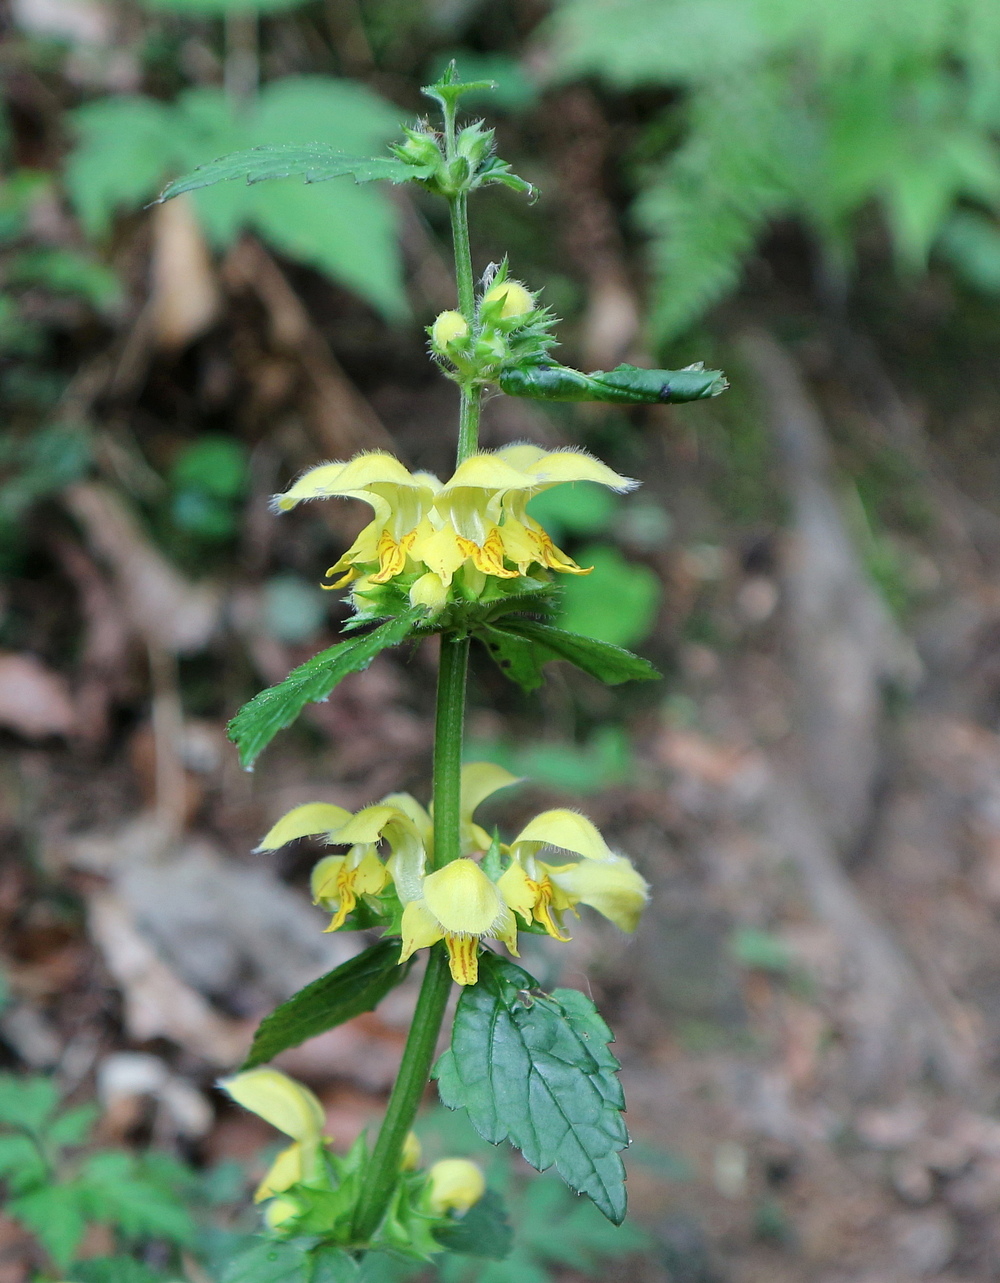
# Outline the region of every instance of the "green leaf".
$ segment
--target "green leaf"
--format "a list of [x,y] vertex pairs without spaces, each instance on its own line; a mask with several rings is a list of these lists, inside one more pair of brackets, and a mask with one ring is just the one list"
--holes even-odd
[[648,661],[616,645],[567,631],[535,620],[507,616],[479,630],[477,634],[508,676],[530,691],[542,683],[541,665],[554,659],[564,659],[606,684],[615,685],[631,680],[655,680],[661,676]]
[[252,1246],[241,1252],[230,1260],[222,1276],[221,1283],[309,1283],[313,1265],[312,1258],[306,1249],[292,1242],[282,1243],[270,1239],[254,1242]]
[[618,1152],[629,1143],[621,1112],[625,1102],[616,1074],[618,1063],[607,1048],[611,1034],[587,997],[575,991],[561,990],[549,995],[538,992],[535,979],[518,967],[489,952],[481,957],[479,983],[463,990],[455,1016],[451,1044],[434,1069],[442,1102],[450,1108],[464,1107],[482,1137],[495,1145],[507,1137],[539,1171],[554,1165],[570,1187],[589,1196],[608,1219],[620,1225],[626,1210],[623,1166]]
[[250,185],[272,179],[301,176],[307,185],[349,175],[358,184],[382,179],[400,183],[423,175],[418,168],[391,157],[362,158],[347,156],[329,144],[315,143],[310,145],[290,144],[265,145],[234,153],[207,163],[169,184],[154,203],[161,203],[178,195],[226,181],[241,179]]
[[379,942],[302,989],[263,1020],[257,1030],[250,1051],[242,1068],[249,1069],[271,1060],[278,1054],[376,1007],[385,995],[405,978],[410,967],[398,963],[400,948],[398,939]]
[[6,1212],[32,1230],[57,1265],[64,1271],[74,1256],[86,1228],[85,1220],[81,1207],[80,1192],[76,1185],[50,1185],[8,1201]]
[[488,1189],[483,1196],[465,1215],[462,1219],[449,1226],[434,1231],[434,1237],[447,1251],[496,1260],[501,1260],[509,1255],[513,1242],[513,1231],[509,1223],[503,1199],[495,1190]]
[[358,1283],[362,1278],[362,1271],[359,1262],[342,1249],[330,1247],[317,1249],[314,1255],[313,1271],[310,1283]]
[[552,652],[534,642],[495,625],[488,625],[480,629],[476,634],[505,675],[529,693],[541,686],[544,680],[543,664],[558,657]]
[[20,1078],[12,1074],[0,1074],[0,1124],[22,1131],[39,1133],[58,1106],[59,1094],[55,1085],[50,1079],[42,1077]]
[[59,1146],[73,1146],[85,1143],[100,1113],[99,1108],[93,1104],[87,1104],[68,1111],[59,1116],[47,1129],[46,1140]]
[[21,1134],[0,1135],[0,1178],[4,1179],[12,1191],[16,1193],[26,1192],[34,1186],[44,1183],[47,1175],[47,1167],[36,1145],[27,1135]]
[[242,765],[248,768],[276,734],[294,721],[307,703],[324,701],[346,675],[364,670],[382,650],[402,643],[425,615],[424,609],[415,607],[401,616],[391,619],[363,636],[343,641],[321,652],[292,671],[284,681],[260,693],[241,709],[228,725],[228,736],[238,746]]
[[194,1226],[189,1214],[176,1197],[145,1177],[135,1159],[124,1152],[106,1151],[90,1155],[82,1166],[77,1184],[81,1203],[90,1219],[113,1226],[130,1238],[160,1238],[182,1245],[190,1244],[194,1237]]
[[661,581],[647,565],[627,561],[613,545],[593,544],[581,549],[577,555],[581,565],[592,567],[592,573],[585,576],[567,576],[560,603],[559,622],[566,630],[617,646],[630,646],[642,642],[652,631],[662,595]]
[[73,1283],[159,1283],[160,1276],[144,1264],[130,1256],[121,1255],[110,1257],[94,1257],[73,1263]]

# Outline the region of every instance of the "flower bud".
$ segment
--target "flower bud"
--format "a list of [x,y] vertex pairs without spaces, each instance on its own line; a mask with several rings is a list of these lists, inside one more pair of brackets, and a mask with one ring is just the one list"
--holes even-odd
[[468,333],[468,326],[464,317],[457,311],[450,310],[441,313],[436,319],[431,330],[431,337],[434,348],[441,352],[447,352],[448,346],[458,339],[465,337]]
[[449,593],[441,578],[435,572],[428,572],[415,581],[411,587],[409,595],[411,603],[415,606],[421,605],[426,607],[432,616],[439,614],[448,601]]
[[431,1211],[440,1216],[452,1211],[464,1214],[483,1196],[486,1187],[483,1173],[476,1164],[464,1159],[445,1159],[434,1164],[428,1171],[428,1204]]
[[434,135],[423,131],[403,128],[408,140],[404,143],[395,145],[393,149],[398,157],[413,165],[437,165],[442,159],[440,148]]
[[419,1167],[422,1155],[422,1147],[419,1139],[414,1132],[410,1130],[405,1138],[401,1158],[401,1171],[413,1171]]
[[299,1214],[300,1209],[297,1204],[290,1199],[278,1198],[269,1202],[264,1212],[264,1219],[270,1229],[276,1230]]
[[502,319],[508,320],[527,315],[535,308],[534,296],[521,284],[515,281],[506,280],[487,289],[482,302],[487,305],[502,300],[500,315]]
[[494,131],[490,129],[484,129],[480,121],[461,130],[457,140],[457,150],[460,156],[468,157],[474,169],[488,157],[493,147],[494,139]]

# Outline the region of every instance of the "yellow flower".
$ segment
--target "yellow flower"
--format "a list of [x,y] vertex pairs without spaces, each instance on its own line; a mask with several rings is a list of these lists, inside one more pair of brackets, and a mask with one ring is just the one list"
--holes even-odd
[[483,1173],[477,1165],[465,1159],[444,1159],[432,1165],[428,1172],[427,1199],[428,1209],[440,1217],[451,1211],[463,1214],[483,1197],[486,1187]]
[[478,978],[478,957],[481,941],[486,938],[499,938],[516,957],[516,919],[496,886],[474,860],[460,857],[432,873],[415,877],[407,876],[409,871],[397,865],[393,871],[397,892],[405,907],[402,918],[403,945],[400,962],[406,961],[417,949],[430,946],[443,939],[448,951],[452,977],[460,985],[475,984]]
[[393,852],[423,850],[420,836],[408,812],[388,799],[384,802],[363,809],[352,816],[348,813],[346,822],[336,831],[327,836],[332,845],[349,845],[346,856],[328,856],[317,863],[310,878],[314,902],[335,914],[325,931],[331,932],[339,929],[355,906],[360,895],[377,895],[389,881],[389,871],[377,854],[379,843],[384,840]]
[[[297,838],[323,835],[329,844],[351,846],[346,855],[332,855],[320,860],[313,870],[311,881],[313,901],[335,915],[326,931],[338,930],[355,906],[360,895],[377,895],[388,881],[388,872],[377,854],[377,844],[381,837],[381,828],[370,838],[352,836],[358,832],[358,817],[341,807],[332,804],[310,803],[295,808],[276,823],[258,846],[257,852],[274,850]],[[383,827],[394,819],[393,814],[382,815]],[[338,831],[350,826],[347,836],[340,836]]]
[[247,1070],[219,1083],[235,1101],[292,1138],[294,1143],[278,1154],[254,1195],[255,1201],[263,1201],[319,1174],[321,1148],[324,1140],[325,1114],[319,1101],[309,1089],[277,1070],[266,1068]]
[[412,473],[395,457],[383,452],[372,452],[356,456],[348,462],[321,465],[308,471],[283,495],[275,496],[273,503],[278,510],[287,511],[304,500],[328,497],[358,498],[370,505],[375,513],[374,519],[361,532],[351,547],[326,573],[328,578],[339,573],[343,576],[327,587],[340,588],[363,574],[363,567],[378,563],[378,571],[369,575],[370,583],[384,584],[405,570],[408,552],[429,509],[440,482],[429,473]]
[[[589,905],[627,932],[633,931],[648,897],[648,885],[627,859],[612,852],[595,826],[583,815],[558,808],[539,815],[526,826],[508,848],[514,860],[500,878],[497,886],[505,901],[529,923],[533,920],[542,925],[551,936],[564,942],[570,938],[563,929],[562,915],[580,902]],[[551,865],[536,858],[544,847],[556,847],[583,857],[576,863]]]

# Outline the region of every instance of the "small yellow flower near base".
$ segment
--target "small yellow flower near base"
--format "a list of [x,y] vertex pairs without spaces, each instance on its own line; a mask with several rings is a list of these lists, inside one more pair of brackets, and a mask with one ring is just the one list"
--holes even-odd
[[291,1199],[276,1198],[269,1203],[264,1213],[265,1222],[270,1229],[276,1230],[300,1214],[300,1208]]
[[433,1165],[428,1172],[427,1201],[429,1210],[440,1217],[452,1211],[462,1215],[481,1199],[486,1189],[485,1179],[481,1170],[476,1164],[464,1159],[443,1159]]
[[312,1176],[316,1171],[324,1138],[325,1113],[318,1099],[308,1088],[279,1071],[265,1067],[245,1071],[218,1083],[235,1101],[290,1137],[294,1143],[279,1153],[255,1193],[255,1201],[263,1201]]

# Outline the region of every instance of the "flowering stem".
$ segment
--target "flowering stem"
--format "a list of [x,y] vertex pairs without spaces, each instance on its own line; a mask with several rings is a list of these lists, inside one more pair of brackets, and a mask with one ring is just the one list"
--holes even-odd
[[398,1179],[404,1142],[411,1128],[428,1081],[437,1041],[451,985],[448,957],[443,944],[439,943],[430,950],[427,965],[399,1070],[367,1172],[364,1186],[355,1214],[353,1237],[358,1244],[368,1242],[381,1222]]
[[[432,946],[400,1067],[367,1171],[364,1190],[358,1204],[353,1227],[355,1242],[369,1241],[384,1216],[397,1181],[404,1142],[414,1120],[428,1080],[451,985],[450,964],[443,943]],[[433,866],[439,868],[461,856],[461,775],[469,638],[446,632],[442,634],[438,677],[433,768],[434,834]],[[475,291],[467,212],[467,195],[463,192],[449,199],[459,307],[471,331],[476,323]],[[457,455],[457,464],[477,451],[482,389],[472,380],[462,385]],[[456,152],[455,103],[450,100],[445,108],[446,157],[451,162]]]

